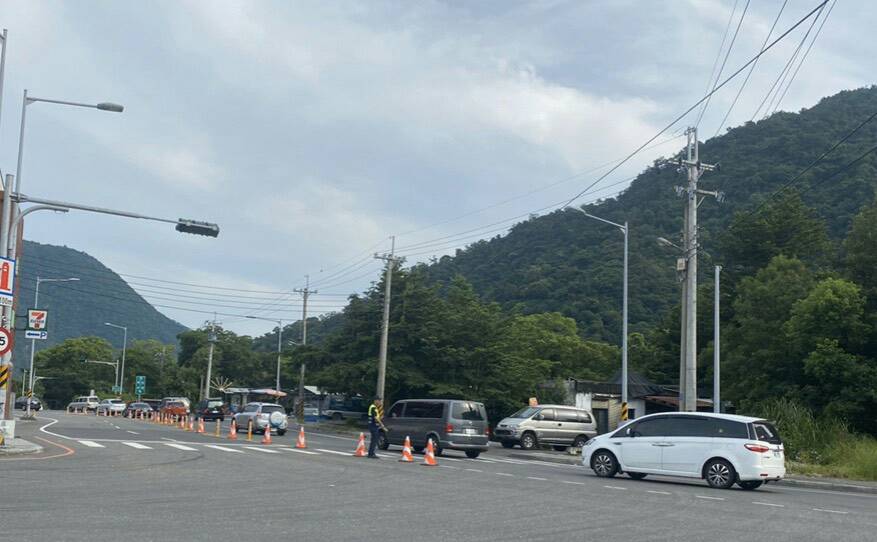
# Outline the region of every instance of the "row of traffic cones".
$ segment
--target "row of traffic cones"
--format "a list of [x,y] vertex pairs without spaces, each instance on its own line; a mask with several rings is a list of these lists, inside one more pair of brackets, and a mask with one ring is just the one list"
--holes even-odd
[[[424,461],[421,465],[428,466],[438,466],[435,456],[435,449],[431,437],[427,442],[427,446],[424,453]],[[398,460],[401,462],[412,463],[414,460],[410,439],[407,435],[403,445],[401,458]],[[357,445],[353,455],[356,457],[366,457],[367,453],[365,443],[365,437],[363,433],[360,433]]]

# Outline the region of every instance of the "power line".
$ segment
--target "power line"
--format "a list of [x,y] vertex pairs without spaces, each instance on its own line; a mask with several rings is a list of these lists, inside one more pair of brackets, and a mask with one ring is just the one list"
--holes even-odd
[[[727,61],[730,55],[732,49],[749,6],[750,0],[747,0],[730,44],[727,50],[721,66],[715,78],[716,85],[720,79]],[[737,0],[735,0],[734,7],[730,16],[726,30],[716,60],[721,56],[721,52],[736,11],[737,5]],[[701,121],[708,107],[711,100],[711,95],[703,105],[694,127],[698,128]],[[715,71],[715,63],[713,69]],[[707,89],[709,91],[709,83]]]
[[710,93],[700,99],[644,143],[633,151],[623,160],[604,174],[599,177],[590,185],[570,199],[564,206],[570,205],[577,199],[586,193],[592,187],[604,179],[637,154],[695,109],[712,95],[723,87],[778,43],[819,10],[824,7],[829,0],[823,0],[819,5],[798,21],[769,45],[751,59],[744,64],[720,84],[715,87]]
[[[752,74],[758,62],[757,61],[753,63],[735,97],[724,116],[715,133],[714,137],[720,134],[721,130],[738,101]],[[774,20],[774,21],[761,47],[761,51],[764,51],[764,48],[771,36],[789,0],[784,0],[782,5]]]

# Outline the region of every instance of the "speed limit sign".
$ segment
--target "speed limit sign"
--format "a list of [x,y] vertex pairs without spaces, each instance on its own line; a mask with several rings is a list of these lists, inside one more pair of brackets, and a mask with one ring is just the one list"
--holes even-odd
[[0,327],[0,355],[4,355],[9,352],[12,348],[13,344],[13,340],[12,335],[9,330],[3,327]]

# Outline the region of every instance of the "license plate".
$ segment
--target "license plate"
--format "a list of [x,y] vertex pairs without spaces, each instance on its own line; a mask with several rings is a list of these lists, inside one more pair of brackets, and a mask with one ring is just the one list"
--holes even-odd
[[465,428],[464,430],[464,434],[467,435],[476,435],[477,433],[476,429],[472,428]]
[[774,457],[778,457],[780,456],[780,452],[775,450],[774,452],[773,450],[773,455]]

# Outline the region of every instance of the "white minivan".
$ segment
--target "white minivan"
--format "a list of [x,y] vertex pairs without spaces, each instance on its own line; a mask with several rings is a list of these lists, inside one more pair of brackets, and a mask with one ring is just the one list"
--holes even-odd
[[706,413],[670,413],[652,414],[632,421],[612,432],[593,438],[582,447],[582,462],[600,477],[611,477],[622,472],[635,479],[641,479],[649,474],[653,474],[706,479],[710,487],[726,489],[737,483],[743,489],[751,490],[760,487],[764,482],[780,480],[785,476],[784,451],[782,440],[772,424],[763,419],[733,415]]

